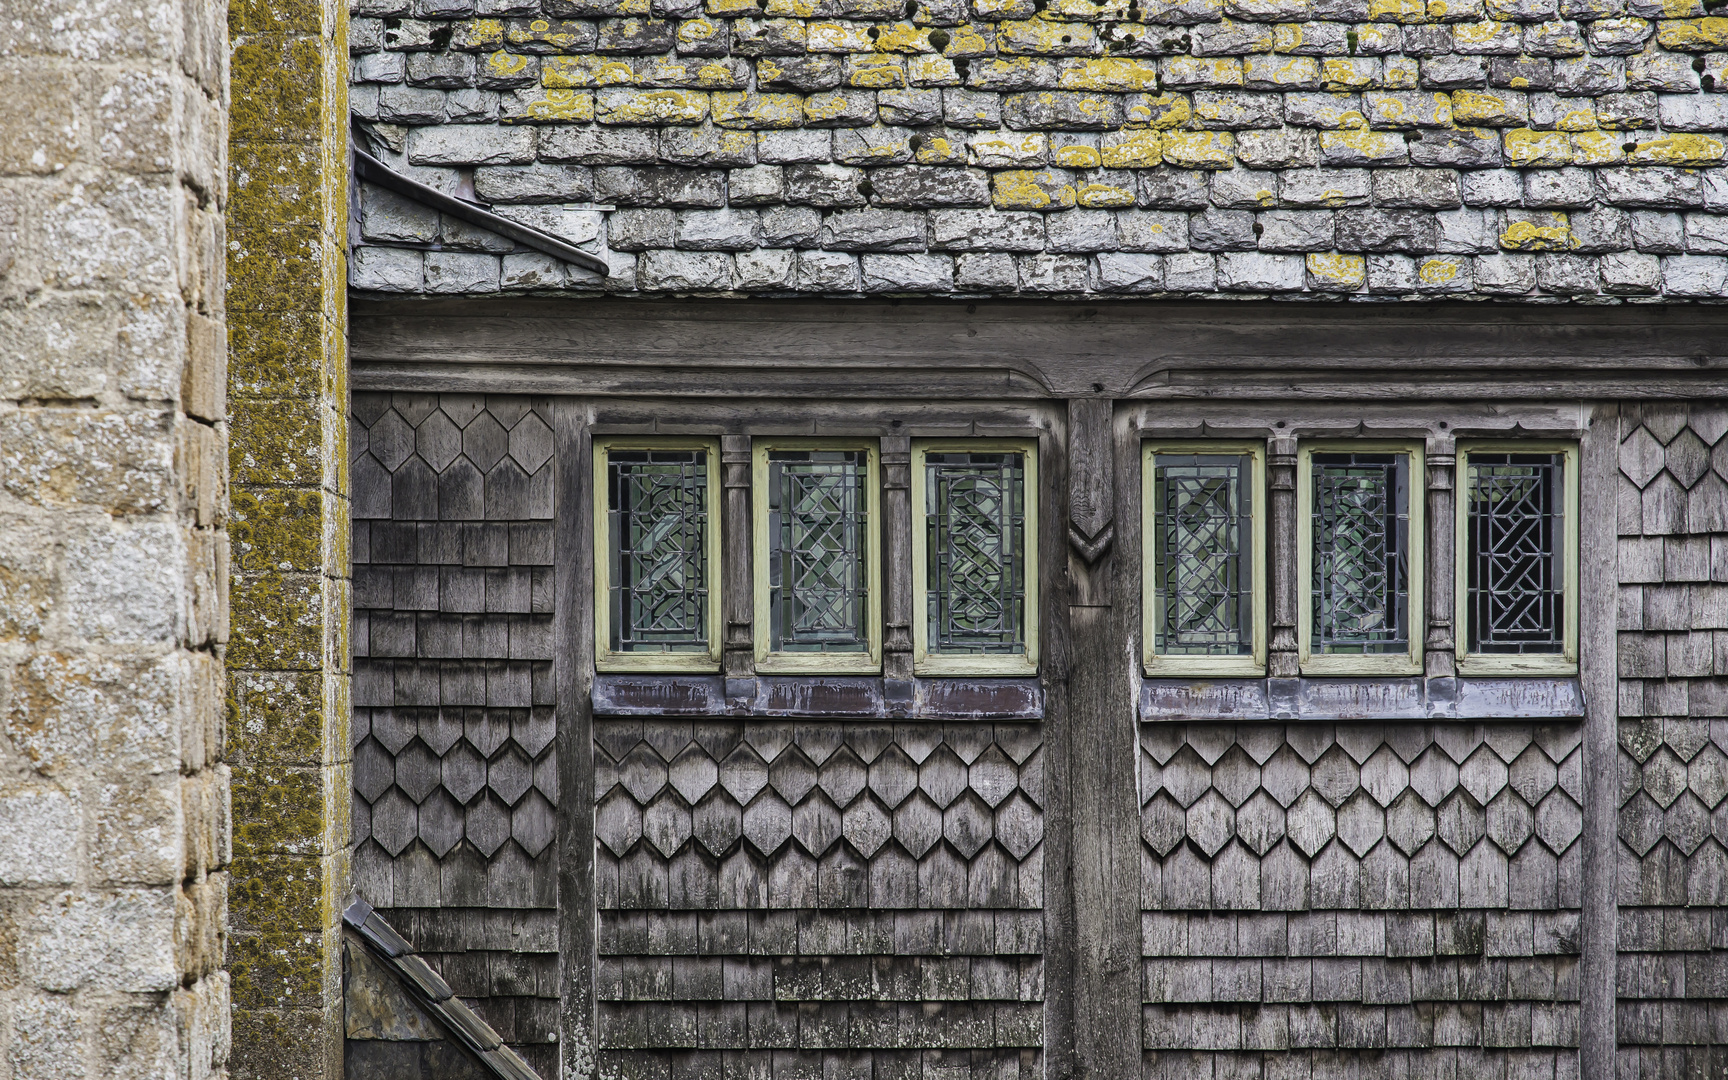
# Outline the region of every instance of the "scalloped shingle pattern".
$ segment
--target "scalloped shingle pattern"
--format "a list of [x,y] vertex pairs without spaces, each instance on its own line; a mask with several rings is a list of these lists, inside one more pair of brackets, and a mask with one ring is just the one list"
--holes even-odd
[[1314,297],[1713,298],[1728,292],[1728,84],[1728,22],[1692,0],[549,0],[355,0],[351,34],[353,111],[378,128],[395,167],[594,250],[613,267],[604,280],[367,186],[351,284],[373,292],[482,293],[576,289],[642,293],[1290,296]]
[[1546,1074],[1578,1044],[1578,972],[1583,784],[1580,725],[1452,724],[1426,725],[1143,725],[1141,742],[1144,1045],[1147,1077],[1258,1073],[1263,1063],[1305,1057],[1316,1075],[1354,1061],[1365,1075]]
[[355,887],[411,937],[463,998],[478,1000],[489,1023],[544,1075],[556,1069],[549,1036],[557,1030],[556,851],[554,840],[558,792],[552,688],[552,410],[548,399],[504,396],[354,393],[349,423],[353,521],[353,826]]
[[1034,1077],[1042,1073],[1043,929],[1043,773],[1038,725],[725,722],[596,720],[596,893],[600,919],[598,986],[603,1076],[664,1075],[666,1068],[725,1074]]
[[1689,408],[1651,403],[1622,415],[1619,463],[1619,734],[1618,771],[1619,1035],[1624,1075],[1653,1076],[1719,1072],[1728,1067],[1728,859],[1728,593],[1728,409],[1703,401]]

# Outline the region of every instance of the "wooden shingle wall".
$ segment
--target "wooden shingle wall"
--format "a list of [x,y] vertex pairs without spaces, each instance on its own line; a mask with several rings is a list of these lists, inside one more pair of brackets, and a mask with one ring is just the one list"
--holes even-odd
[[1264,1075],[1575,1076],[1578,1046],[1582,789],[1579,724],[1144,725],[1141,734],[1145,1074],[1148,1078]]
[[557,1006],[555,807],[558,799],[552,708],[552,439],[550,403],[529,397],[356,393],[353,400],[350,461],[354,495],[354,879],[357,892],[384,912],[463,998],[476,1002],[483,1018],[546,1076],[552,1072]]
[[1728,806],[1728,546],[1728,408],[1650,403],[1621,413],[1619,519],[1619,732],[1618,999],[1619,1077],[1723,1076],[1728,1067]]
[[1043,762],[1038,724],[696,722],[609,720],[596,722],[598,973],[600,1072],[607,1077],[731,1076],[900,1078],[979,1077],[1034,1079],[1043,1075]]

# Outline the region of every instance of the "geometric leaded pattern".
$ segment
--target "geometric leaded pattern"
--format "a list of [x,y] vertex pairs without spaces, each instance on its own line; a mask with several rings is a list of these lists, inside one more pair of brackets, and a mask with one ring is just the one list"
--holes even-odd
[[1562,565],[1559,542],[1565,531],[1563,516],[1564,454],[1471,453],[1468,457],[1467,595],[1466,618],[1469,652],[1502,654],[1560,653],[1564,642]]
[[1248,540],[1252,509],[1250,457],[1243,455],[1158,455],[1154,463],[1154,496],[1158,525],[1155,535],[1155,652],[1174,655],[1242,655],[1252,651],[1252,570]]
[[775,450],[768,455],[769,573],[771,650],[779,652],[858,652],[868,649],[867,531],[873,524],[867,516],[867,453],[860,451]]
[[708,524],[707,450],[672,451],[612,450],[607,455],[611,649],[618,653],[707,651],[708,590],[706,536]]
[[1316,653],[1401,653],[1409,648],[1408,522],[1409,504],[1409,455],[1402,453],[1316,453],[1312,457],[1313,503],[1313,635]]
[[1025,653],[1025,462],[1023,453],[949,453],[925,455],[929,642],[931,652],[1017,654]]

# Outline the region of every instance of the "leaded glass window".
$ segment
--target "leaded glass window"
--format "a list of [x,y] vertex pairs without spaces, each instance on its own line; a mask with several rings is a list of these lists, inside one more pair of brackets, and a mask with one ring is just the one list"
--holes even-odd
[[1412,599],[1411,455],[1399,452],[1316,452],[1309,456],[1311,577],[1310,652],[1316,654],[1385,655],[1411,652]]
[[1152,633],[1154,654],[1165,656],[1210,657],[1250,656],[1255,651],[1254,470],[1250,454],[1153,453],[1152,458]]
[[605,638],[611,654],[644,656],[713,653],[715,552],[711,531],[712,448],[649,449],[603,447],[597,452],[603,457],[603,538]]
[[1472,452],[1466,456],[1466,498],[1464,616],[1468,652],[1504,656],[1552,655],[1564,652],[1567,632],[1566,558],[1566,454],[1560,453]]
[[919,634],[921,651],[933,658],[972,659],[977,670],[1031,670],[1030,628],[1035,622],[1035,600],[1032,552],[1034,480],[1029,449],[956,450],[949,444],[924,450],[917,466],[923,519],[918,528],[918,558],[922,560],[923,619]]
[[871,529],[877,526],[870,509],[873,491],[868,450],[768,449],[763,456],[764,472],[768,651],[776,653],[869,653],[873,634]]

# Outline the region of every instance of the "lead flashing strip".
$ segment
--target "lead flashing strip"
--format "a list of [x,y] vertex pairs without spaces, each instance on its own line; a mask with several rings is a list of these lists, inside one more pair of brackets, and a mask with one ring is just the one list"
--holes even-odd
[[682,716],[788,718],[1019,721],[1042,720],[1044,697],[1036,679],[999,677],[891,679],[866,676],[805,676],[726,678],[721,676],[613,675],[597,675],[591,695],[595,715],[675,717]]
[[421,1009],[468,1050],[499,1080],[541,1080],[538,1074],[504,1043],[494,1030],[456,996],[451,988],[425,961],[412,951],[412,946],[364,900],[356,898],[343,913],[343,921],[377,960],[386,967]]
[[1584,713],[1584,693],[1577,678],[1407,678],[1148,679],[1141,685],[1140,718],[1144,722],[1330,721],[1393,721],[1580,720]]

